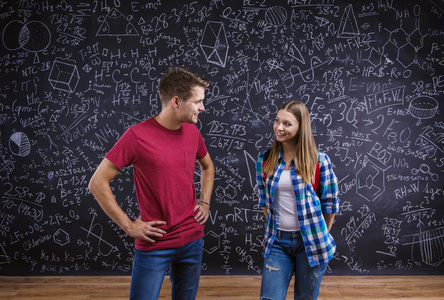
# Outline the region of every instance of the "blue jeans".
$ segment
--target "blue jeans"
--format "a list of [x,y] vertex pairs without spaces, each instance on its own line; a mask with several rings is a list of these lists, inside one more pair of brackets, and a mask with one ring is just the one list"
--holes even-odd
[[311,267],[304,247],[304,243],[300,232],[286,232],[278,230],[277,237],[273,245],[269,255],[264,261],[261,289],[261,300],[286,300],[287,290],[293,275],[295,275],[294,288],[294,299],[317,299],[321,282],[327,267],[328,263],[323,264],[315,267]]
[[202,260],[202,238],[199,239],[181,247],[176,248],[148,251],[140,251],[135,248],[135,255],[131,282],[130,295],[130,300],[157,300],[158,298],[165,275],[170,266],[170,279],[172,283],[172,299],[195,299],[197,292],[199,283]]

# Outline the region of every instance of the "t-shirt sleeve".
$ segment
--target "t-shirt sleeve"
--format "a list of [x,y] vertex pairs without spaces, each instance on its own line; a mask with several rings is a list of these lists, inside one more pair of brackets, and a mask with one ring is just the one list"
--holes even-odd
[[133,164],[135,162],[137,150],[138,145],[136,137],[134,133],[131,129],[127,129],[124,133],[110,150],[105,156],[105,157],[120,169],[124,169],[123,168]]
[[196,157],[196,159],[200,159],[206,156],[207,152],[208,152],[204,141],[202,136],[200,132],[198,130],[198,147]]

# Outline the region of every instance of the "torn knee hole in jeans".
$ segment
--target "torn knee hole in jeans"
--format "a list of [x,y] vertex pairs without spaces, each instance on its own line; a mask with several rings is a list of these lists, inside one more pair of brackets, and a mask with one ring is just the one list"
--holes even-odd
[[271,266],[267,264],[266,265],[266,269],[271,272],[272,271],[279,271],[279,268]]
[[266,297],[262,297],[259,299],[264,300],[272,300],[272,298]]
[[317,278],[321,276],[323,276],[323,272],[314,272],[314,274],[313,274],[315,278]]

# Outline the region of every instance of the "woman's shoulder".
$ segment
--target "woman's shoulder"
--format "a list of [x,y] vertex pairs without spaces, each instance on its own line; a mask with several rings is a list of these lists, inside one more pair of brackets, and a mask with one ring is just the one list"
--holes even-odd
[[265,160],[267,160],[269,156],[270,152],[271,149],[268,149],[264,151],[259,153],[258,159]]
[[331,161],[329,157],[325,152],[319,151],[318,152],[318,159],[320,163],[321,164],[325,162],[329,163]]

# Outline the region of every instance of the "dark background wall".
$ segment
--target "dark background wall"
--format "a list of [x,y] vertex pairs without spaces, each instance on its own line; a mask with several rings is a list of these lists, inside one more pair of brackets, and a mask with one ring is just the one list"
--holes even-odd
[[[263,261],[261,254],[265,218],[258,206],[254,166],[257,155],[271,146],[273,121],[279,104],[291,99],[303,100],[311,111],[313,131],[319,148],[331,157],[339,180],[341,208],[332,231],[338,247],[328,271],[330,275],[444,274],[444,197],[443,193],[444,149],[444,119],[441,108],[444,97],[444,6],[441,0],[405,1],[332,1],[213,0],[209,1],[0,1],[0,191],[0,275],[130,275],[134,242],[105,215],[87,189],[87,182],[104,155],[128,127],[160,112],[157,86],[159,77],[169,65],[187,65],[213,82],[206,93],[206,109],[198,124],[217,169],[210,218],[205,227],[203,275],[260,275]],[[114,192],[121,207],[134,219],[139,213],[132,182],[132,168],[126,168],[113,181]],[[195,182],[199,193],[199,171],[196,167]]]

